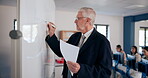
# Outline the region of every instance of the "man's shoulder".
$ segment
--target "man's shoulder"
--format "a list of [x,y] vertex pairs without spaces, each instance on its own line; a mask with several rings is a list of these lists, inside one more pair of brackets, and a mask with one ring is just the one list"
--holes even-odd
[[97,31],[95,32],[95,36],[96,34],[95,38],[96,36],[95,41],[96,39],[99,44],[101,43],[106,44],[110,44],[109,40],[106,38],[108,37],[106,37],[102,34]]
[[75,37],[76,36],[82,35],[81,34],[81,32],[77,32],[71,35]]
[[97,31],[96,33],[96,37],[102,40],[107,40],[107,38],[102,34]]

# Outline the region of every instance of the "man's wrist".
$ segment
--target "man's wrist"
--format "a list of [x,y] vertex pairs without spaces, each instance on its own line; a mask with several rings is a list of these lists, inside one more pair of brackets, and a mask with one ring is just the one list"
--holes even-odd
[[49,35],[51,38],[54,34],[55,33],[50,33]]

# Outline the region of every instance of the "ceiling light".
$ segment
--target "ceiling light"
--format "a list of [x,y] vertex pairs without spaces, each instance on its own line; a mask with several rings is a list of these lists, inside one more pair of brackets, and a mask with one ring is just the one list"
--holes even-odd
[[126,8],[130,9],[141,8],[145,7],[145,5],[133,5],[125,7]]

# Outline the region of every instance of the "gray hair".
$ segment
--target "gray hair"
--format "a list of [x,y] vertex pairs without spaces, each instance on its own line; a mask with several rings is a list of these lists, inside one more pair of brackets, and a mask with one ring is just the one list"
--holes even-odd
[[82,7],[82,9],[81,7],[79,11],[81,11],[83,16],[86,17],[90,18],[91,20],[91,25],[93,25],[95,21],[96,14],[94,10],[92,8],[86,7]]

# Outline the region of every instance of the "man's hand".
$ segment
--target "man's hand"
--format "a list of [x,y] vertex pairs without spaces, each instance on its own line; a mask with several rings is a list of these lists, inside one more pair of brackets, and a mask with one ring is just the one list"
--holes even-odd
[[51,22],[50,22],[47,24],[49,36],[51,37],[55,34],[55,30],[56,28],[51,25],[55,25]]
[[80,69],[80,65],[78,63],[70,62],[72,61],[67,61],[67,65],[70,71],[74,72],[72,73],[77,73]]

